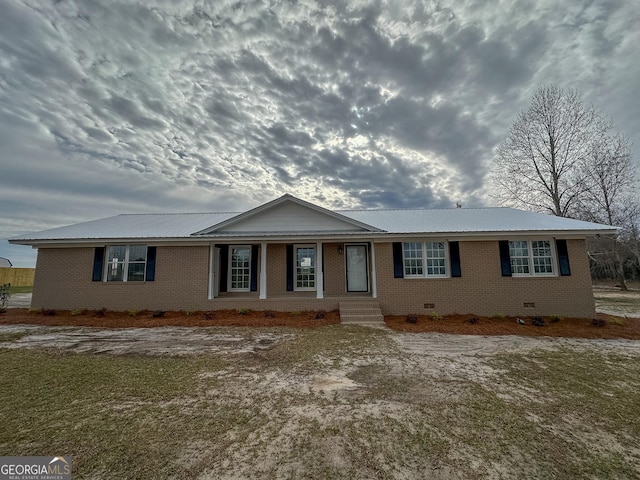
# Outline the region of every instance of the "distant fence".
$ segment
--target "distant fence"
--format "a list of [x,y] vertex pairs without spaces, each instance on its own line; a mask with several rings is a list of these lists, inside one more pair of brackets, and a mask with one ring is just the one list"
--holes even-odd
[[33,286],[35,272],[35,268],[20,268],[0,267],[0,285],[9,283],[12,286]]

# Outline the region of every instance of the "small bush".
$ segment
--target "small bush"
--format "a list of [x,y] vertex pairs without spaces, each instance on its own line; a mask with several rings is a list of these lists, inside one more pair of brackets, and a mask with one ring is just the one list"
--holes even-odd
[[165,313],[165,312],[161,310],[157,310],[152,313],[152,318],[160,318],[164,317]]
[[298,310],[293,310],[290,312],[290,316],[296,316],[300,315],[301,312]]
[[497,313],[492,316],[492,319],[497,320],[503,320],[505,319],[505,315],[500,313]]
[[607,321],[605,319],[595,318],[594,318],[591,323],[592,326],[599,327],[604,327],[607,325]]
[[45,308],[41,309],[42,316],[55,316],[57,312],[55,310],[51,309],[46,309]]
[[32,314],[39,313],[40,311],[40,309],[32,307],[28,309],[28,313]]
[[186,311],[185,314],[190,317],[194,315],[195,312],[193,311]]
[[214,319],[216,314],[212,311],[208,311],[210,312],[205,312],[203,316],[205,320],[207,320],[209,321]]
[[275,316],[275,315],[272,311],[268,310],[267,310],[265,311],[264,312],[264,317],[267,318],[274,318]]
[[408,314],[405,319],[405,322],[408,323],[413,324],[417,324],[418,320],[418,316],[415,314]]
[[558,323],[561,319],[561,317],[557,315],[552,315],[550,318],[550,323]]
[[72,316],[76,316],[81,315],[85,312],[84,311],[83,309],[75,309],[70,312],[70,313]]
[[609,325],[620,326],[624,326],[626,325],[626,321],[624,318],[618,317],[609,317],[608,322]]
[[128,311],[128,315],[129,317],[133,317],[137,316],[138,312],[138,310],[133,309]]
[[324,310],[318,310],[315,315],[315,319],[318,320],[325,319],[326,315],[326,311]]
[[432,320],[437,321],[441,320],[444,318],[440,314],[436,312],[432,312],[430,315]]
[[106,312],[106,308],[102,308],[100,309],[95,311],[95,316],[99,318],[101,318],[105,316]]
[[248,315],[250,311],[250,310],[246,308],[241,308],[243,309],[238,309],[237,311],[239,315]]
[[545,323],[543,318],[539,317],[533,317],[532,319],[532,323],[533,325],[538,327],[545,326]]
[[466,322],[470,324],[478,324],[479,322],[479,318],[475,317],[472,317],[466,320]]

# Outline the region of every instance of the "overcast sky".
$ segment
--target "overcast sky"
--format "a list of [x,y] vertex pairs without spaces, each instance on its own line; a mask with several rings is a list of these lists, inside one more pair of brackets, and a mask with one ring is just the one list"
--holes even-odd
[[[1,0],[0,5],[0,239],[120,213],[226,211],[244,210],[288,193],[329,208],[376,207],[453,207],[457,201],[468,207],[492,205],[486,178],[495,146],[503,140],[518,111],[526,107],[535,88],[547,83],[580,90],[586,102],[595,104],[638,147],[640,143],[640,2],[628,0],[585,0],[476,2],[366,1],[273,1],[269,2],[148,0],[132,1]],[[35,252],[0,240],[0,256],[10,258],[15,266],[34,266]]]

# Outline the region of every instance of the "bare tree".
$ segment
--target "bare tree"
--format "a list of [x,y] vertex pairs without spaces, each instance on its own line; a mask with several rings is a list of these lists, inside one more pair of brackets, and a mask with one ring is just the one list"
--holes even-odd
[[631,150],[629,140],[621,135],[612,136],[607,133],[613,128],[610,121],[600,119],[599,135],[591,139],[591,150],[588,156],[583,160],[581,170],[586,185],[577,203],[576,216],[582,219],[619,227],[619,232],[599,244],[607,250],[598,252],[600,261],[608,261],[610,269],[615,275],[622,290],[627,290],[624,271],[625,261],[626,240],[635,228],[635,217],[637,209],[637,200],[635,195],[636,177],[636,166],[631,160]]
[[492,172],[492,179],[496,190],[494,194],[501,204],[540,211],[563,217],[571,215],[579,197],[586,188],[580,167],[592,148],[591,139],[595,137],[601,125],[598,114],[594,107],[584,105],[578,92],[574,90],[563,90],[554,85],[540,87],[534,94],[529,107],[518,115],[505,141],[498,147]]

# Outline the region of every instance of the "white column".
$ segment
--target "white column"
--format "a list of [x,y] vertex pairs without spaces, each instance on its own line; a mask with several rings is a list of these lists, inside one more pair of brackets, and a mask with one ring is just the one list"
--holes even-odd
[[323,298],[323,277],[322,262],[323,264],[322,257],[322,242],[318,242],[316,245],[316,286],[317,298]]
[[372,240],[371,244],[370,256],[371,254],[371,290],[373,298],[377,298],[377,288],[376,267],[375,248],[374,246],[375,244]]
[[266,241],[261,243],[260,254],[261,259],[260,268],[260,280],[259,295],[259,299],[267,299],[267,245]]

